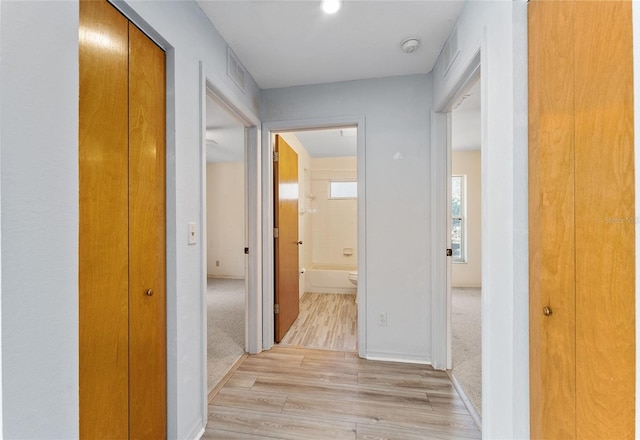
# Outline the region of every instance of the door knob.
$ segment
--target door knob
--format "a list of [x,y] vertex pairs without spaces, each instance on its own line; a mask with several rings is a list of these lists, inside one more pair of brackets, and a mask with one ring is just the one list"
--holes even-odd
[[303,241],[298,241],[297,243],[298,245],[302,245],[303,243]]
[[149,289],[145,292],[147,296],[152,296],[154,293],[155,292],[151,289]]
[[551,308],[545,306],[543,309],[543,312],[544,316],[548,317],[552,315],[553,312],[552,312]]

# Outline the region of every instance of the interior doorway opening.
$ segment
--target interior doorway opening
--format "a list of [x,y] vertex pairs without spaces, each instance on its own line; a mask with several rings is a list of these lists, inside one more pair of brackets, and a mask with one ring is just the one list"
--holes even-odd
[[[278,252],[282,244],[277,241],[286,240],[282,225],[286,220],[281,209],[283,194],[277,190],[283,185],[278,179],[278,167],[282,167],[286,157],[278,150],[278,158],[274,160],[274,227],[280,230],[275,244],[274,265],[275,341],[281,345],[356,352],[357,345],[358,233],[358,192],[357,125],[307,130],[281,131],[275,133],[277,149],[283,140],[297,155],[297,187],[296,196],[297,207],[289,222],[295,222],[298,230],[297,241],[297,262],[288,264]],[[283,297],[287,294],[279,280],[288,266],[297,269],[291,275],[297,282],[295,295],[299,305],[291,305],[287,307],[299,307],[294,312],[297,318],[287,330],[278,328],[278,314],[283,314]]]
[[[486,75],[481,75],[481,65],[482,53],[479,49],[452,85],[450,90],[433,109],[431,122],[432,132],[432,192],[433,210],[432,221],[433,235],[436,245],[432,249],[433,298],[432,307],[432,318],[433,324],[432,340],[433,354],[432,363],[435,369],[446,369],[478,427],[482,429],[479,413],[469,399],[452,371],[456,364],[453,354],[454,334],[453,330],[452,265],[453,250],[452,241],[453,226],[452,205],[452,166],[453,114],[457,104],[471,97],[463,98],[475,87],[479,89],[479,108],[472,120],[476,127],[475,144],[479,137],[480,153],[474,153],[480,157],[480,175],[479,194],[474,202],[480,202],[482,209],[479,215],[481,223],[478,244],[486,254],[487,217],[489,213],[487,209],[486,139],[487,133],[486,102],[480,93],[487,90]],[[488,308],[485,302],[482,310],[472,307],[473,312],[480,315],[480,326],[476,324],[470,334],[476,338],[481,336],[487,328],[484,323]],[[487,284],[486,261],[480,260],[481,283]],[[487,374],[486,368],[476,381],[480,390]],[[457,252],[458,257],[464,254],[465,250],[458,247]],[[482,411],[482,396],[477,404]],[[480,347],[479,360],[481,361],[483,347]],[[476,164],[474,173],[478,173]],[[480,297],[488,295],[486,291]],[[470,188],[467,180],[466,189]],[[477,132],[479,119],[479,136]],[[461,232],[469,232],[466,228]],[[476,347],[482,345],[476,342]]]
[[[262,337],[263,349],[270,349],[275,343],[275,257],[274,218],[274,167],[273,156],[275,149],[276,134],[284,134],[294,132],[305,132],[323,130],[349,130],[356,143],[356,167],[357,242],[354,246],[352,257],[357,263],[356,311],[357,315],[356,334],[356,351],[361,358],[366,356],[366,234],[365,208],[366,204],[365,159],[365,116],[338,116],[336,117],[272,122],[264,123],[262,127],[262,144],[264,148],[262,159],[262,176],[263,190],[262,194],[263,224],[262,247],[263,264],[262,291]],[[302,207],[313,209],[313,205],[308,203]],[[340,137],[346,137],[347,132],[343,132]],[[296,271],[300,272],[302,268],[297,266]],[[304,266],[305,276],[308,269]],[[312,214],[308,212],[300,217]],[[338,249],[349,248],[344,246]],[[348,280],[348,271],[345,276]],[[304,238],[298,240],[304,242]]]
[[246,159],[247,131],[249,124],[212,91],[207,90],[206,103],[206,160],[204,186],[204,255],[206,274],[206,291],[205,296],[207,332],[207,393],[212,394],[219,383],[246,350],[247,334],[246,330],[248,265],[245,251],[248,241],[248,209]]
[[450,136],[450,188],[449,195],[450,207],[450,237],[452,254],[448,266],[449,276],[448,291],[451,307],[451,337],[452,377],[464,394],[475,411],[477,418],[481,417],[482,403],[481,298],[482,294],[482,264],[481,223],[482,219],[481,114],[480,78],[476,78],[454,102],[451,113]]

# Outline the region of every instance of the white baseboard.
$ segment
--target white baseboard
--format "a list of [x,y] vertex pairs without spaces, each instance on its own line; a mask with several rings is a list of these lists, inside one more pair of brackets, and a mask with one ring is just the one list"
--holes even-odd
[[404,363],[427,365],[432,365],[431,360],[423,356],[412,354],[392,353],[380,352],[376,352],[368,351],[366,355],[366,359],[369,360]]
[[483,287],[480,285],[453,285],[450,287],[457,289],[480,289]]
[[338,288],[322,287],[320,288],[313,288],[305,289],[305,293],[315,293],[336,294],[357,294],[357,288]]
[[236,276],[216,275],[208,274],[207,277],[209,279],[222,279],[239,280],[243,280],[246,279],[242,276],[240,277]]
[[199,423],[195,426],[190,435],[186,437],[194,440],[198,440],[201,439],[205,432],[205,427]]
[[452,382],[456,390],[460,396],[465,406],[469,412],[472,418],[480,431],[482,431],[482,424],[480,416],[473,405],[469,399],[466,395],[463,389],[453,374],[451,370],[447,370],[447,374]]

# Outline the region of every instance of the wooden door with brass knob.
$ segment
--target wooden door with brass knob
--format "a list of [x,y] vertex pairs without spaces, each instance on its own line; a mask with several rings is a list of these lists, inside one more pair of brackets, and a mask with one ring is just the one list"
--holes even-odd
[[631,2],[565,1],[532,0],[528,6],[529,34],[529,224],[530,280],[530,415],[532,439],[633,439],[635,435],[635,243],[633,96],[633,68]]
[[112,438],[160,439],[166,437],[166,373],[165,214],[165,53],[106,1],[82,0],[80,5],[80,68],[79,157],[80,190],[79,281],[80,437],[85,439]]

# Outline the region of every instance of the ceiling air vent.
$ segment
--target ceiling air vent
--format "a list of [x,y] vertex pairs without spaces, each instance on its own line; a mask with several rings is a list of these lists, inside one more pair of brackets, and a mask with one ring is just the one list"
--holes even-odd
[[229,47],[227,47],[227,74],[234,82],[244,93],[245,89],[245,75],[246,71],[239,61],[237,57]]
[[445,65],[444,76],[446,76],[452,65],[459,53],[457,33],[457,25],[452,31],[443,48],[442,55],[443,53],[444,65]]

